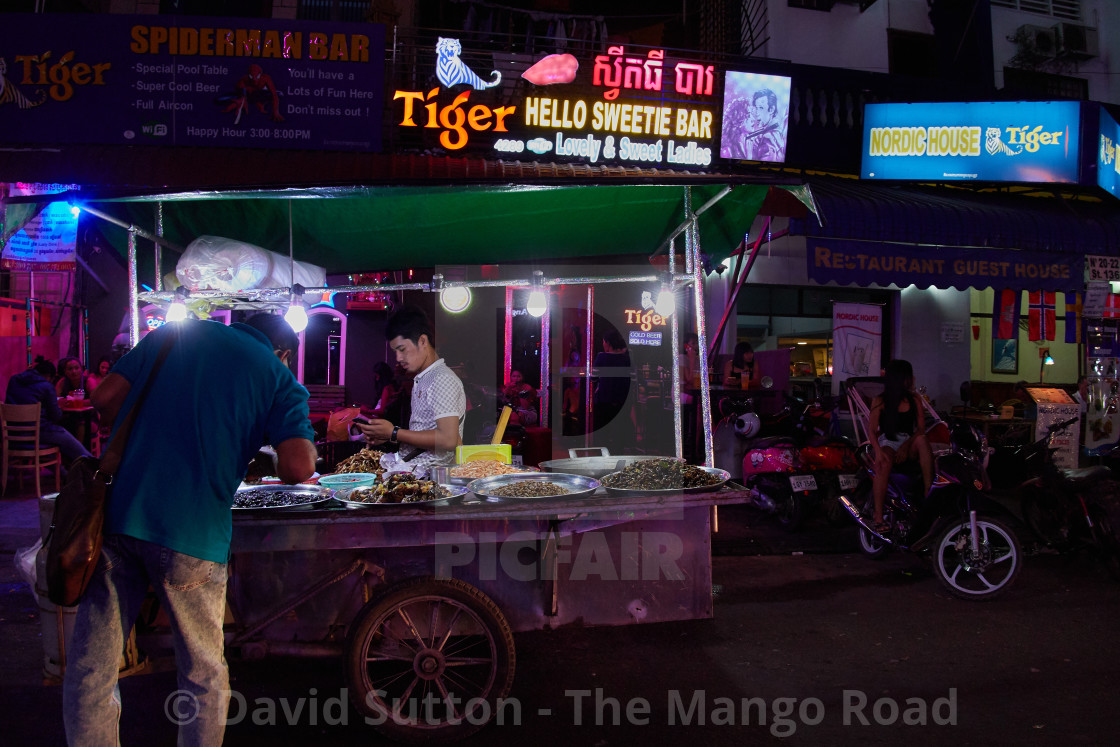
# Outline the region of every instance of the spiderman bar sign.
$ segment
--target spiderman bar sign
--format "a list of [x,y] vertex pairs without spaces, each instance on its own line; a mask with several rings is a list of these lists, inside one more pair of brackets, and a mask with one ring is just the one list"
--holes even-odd
[[175,16],[96,14],[50,14],[5,14],[0,21],[0,104],[9,103],[0,119],[0,141],[7,143],[80,143],[339,150],[379,150],[383,107],[384,25],[373,24],[314,23],[302,21]]
[[450,152],[484,151],[495,158],[679,168],[706,168],[719,156],[722,76],[713,65],[668,57],[662,49],[641,50],[612,45],[604,53],[580,58],[568,53],[534,55],[473,53],[454,38],[440,38],[431,52],[439,85],[421,90],[396,90],[393,95],[392,119],[403,137],[414,136],[416,147],[439,146]]
[[1053,102],[928,103],[912,104],[869,104],[865,107],[861,178],[873,179],[930,180],[965,180],[1036,183],[1077,183],[1079,178],[1080,152],[1080,104],[1074,101]]

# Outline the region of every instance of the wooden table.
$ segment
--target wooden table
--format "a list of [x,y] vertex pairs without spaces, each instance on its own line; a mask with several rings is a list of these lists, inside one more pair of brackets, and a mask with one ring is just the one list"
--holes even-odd
[[61,424],[77,438],[87,450],[91,449],[93,425],[96,412],[89,400],[70,400],[66,398],[59,398],[59,403],[62,414]]
[[[994,417],[982,412],[970,412],[950,415],[950,420],[977,426],[990,443],[997,442],[1001,444],[1014,443],[1028,443],[1033,439],[1035,419],[1017,417],[1007,418]],[[1019,434],[1020,429],[1025,435]],[[993,431],[995,435],[993,442]]]

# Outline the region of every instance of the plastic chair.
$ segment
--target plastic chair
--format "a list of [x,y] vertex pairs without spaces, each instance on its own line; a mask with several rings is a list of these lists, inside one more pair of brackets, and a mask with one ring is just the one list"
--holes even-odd
[[[43,495],[41,487],[41,472],[43,468],[53,468],[55,473],[55,492],[60,491],[62,463],[60,447],[39,445],[41,403],[25,405],[0,404],[0,424],[2,431],[4,455],[0,480],[0,497],[6,492],[9,469],[34,471],[36,495]],[[20,475],[20,487],[24,483]]]

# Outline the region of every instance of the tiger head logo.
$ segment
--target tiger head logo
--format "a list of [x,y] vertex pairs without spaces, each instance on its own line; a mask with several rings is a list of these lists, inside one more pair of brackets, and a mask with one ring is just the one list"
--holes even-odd
[[1000,128],[996,127],[990,127],[986,129],[986,149],[989,155],[994,155],[1000,150],[1001,140],[1000,138],[1001,132]]

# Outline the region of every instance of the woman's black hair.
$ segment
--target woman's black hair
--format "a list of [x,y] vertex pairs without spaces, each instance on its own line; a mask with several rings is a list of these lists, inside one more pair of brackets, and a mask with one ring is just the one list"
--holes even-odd
[[53,380],[56,374],[56,369],[53,363],[49,360],[38,354],[31,368],[48,380]]
[[742,365],[744,356],[749,353],[753,353],[753,347],[749,342],[743,341],[736,344],[733,354],[733,365]]
[[374,391],[375,389],[374,400],[375,406],[380,400],[385,388],[391,385],[394,378],[394,374],[392,369],[385,361],[379,361],[373,365],[374,378]]
[[909,398],[912,409],[916,404],[909,393],[913,378],[913,369],[910,362],[902,359],[896,359],[888,362],[885,368],[885,386],[883,394],[883,409],[880,415],[880,431],[890,439],[895,439],[899,412],[899,405],[904,397]]
[[621,350],[627,346],[618,330],[612,327],[603,334],[603,338],[610,346],[614,350]]

